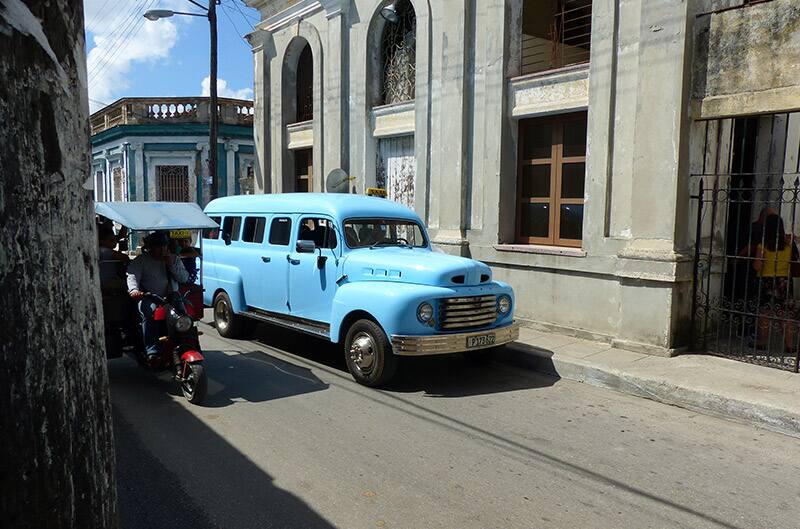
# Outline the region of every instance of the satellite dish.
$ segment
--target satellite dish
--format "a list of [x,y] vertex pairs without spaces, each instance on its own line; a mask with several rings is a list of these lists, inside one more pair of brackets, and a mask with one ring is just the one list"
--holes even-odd
[[329,193],[349,193],[349,182],[356,179],[354,176],[349,176],[345,171],[340,168],[331,170],[326,179],[326,191]]

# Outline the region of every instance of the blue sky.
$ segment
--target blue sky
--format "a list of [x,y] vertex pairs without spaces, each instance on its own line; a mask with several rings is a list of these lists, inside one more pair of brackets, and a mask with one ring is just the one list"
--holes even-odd
[[[90,105],[92,112],[122,97],[167,96],[202,96],[204,79],[207,94],[209,69],[209,29],[207,19],[199,17],[177,16],[152,22],[143,18],[142,14],[149,9],[169,9],[177,11],[202,12],[186,0],[85,0],[86,42]],[[219,42],[218,90],[221,96],[252,99],[253,75],[251,50],[241,37],[251,31],[259,18],[258,12],[246,6],[242,0],[222,0],[222,4],[217,6]]]

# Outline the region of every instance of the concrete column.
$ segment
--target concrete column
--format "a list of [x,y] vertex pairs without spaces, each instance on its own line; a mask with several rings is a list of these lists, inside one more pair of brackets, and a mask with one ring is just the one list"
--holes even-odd
[[270,131],[271,109],[270,103],[271,89],[270,65],[275,55],[274,45],[271,34],[262,30],[258,30],[246,36],[252,47],[254,62],[254,140],[256,152],[256,162],[254,168],[254,193],[268,193],[272,191],[271,178]]
[[135,193],[131,200],[138,201],[142,201],[146,200],[146,191],[144,187],[144,166],[143,143],[131,143],[131,149],[133,150],[135,181]]
[[209,168],[208,164],[209,148],[209,142],[201,142],[196,144],[197,155],[200,156],[200,167],[201,165],[200,179],[202,191],[202,202],[201,206],[204,207],[209,201]]
[[235,194],[235,180],[237,177],[235,169],[235,162],[236,152],[238,152],[238,143],[231,141],[225,142],[226,160],[226,171],[227,175],[226,196],[231,196]]
[[464,254],[468,251],[465,235],[465,206],[467,190],[467,157],[471,144],[472,96],[469,76],[471,39],[472,2],[465,0],[444,0],[433,7],[432,26],[432,78],[439,80],[431,84],[432,122],[430,160],[431,166],[430,225],[436,233],[433,242],[442,246],[447,253]]
[[[323,154],[325,171],[329,172],[337,168],[348,170],[347,141],[348,136],[346,111],[347,107],[346,87],[348,78],[346,67],[346,41],[345,12],[339,8],[327,15],[328,20],[325,53],[325,72],[324,140],[325,150]],[[327,174],[315,175],[314,180],[320,178],[324,190],[324,180]]]
[[675,248],[679,222],[686,222],[688,197],[684,185],[688,168],[689,122],[689,92],[691,57],[691,40],[689,3],[682,0],[664,0],[657,2],[642,2],[641,13],[637,97],[633,167],[631,237],[658,251],[672,252]]

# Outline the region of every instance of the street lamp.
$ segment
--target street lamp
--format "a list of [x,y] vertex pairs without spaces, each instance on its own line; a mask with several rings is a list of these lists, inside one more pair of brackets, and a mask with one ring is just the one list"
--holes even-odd
[[395,23],[399,21],[399,17],[397,11],[394,0],[380,10],[380,15],[387,21],[391,23]]
[[146,19],[153,21],[178,15],[206,17],[209,21],[210,29],[210,80],[209,123],[209,172],[210,180],[209,199],[213,200],[217,194],[217,178],[216,178],[218,163],[217,158],[218,115],[217,78],[217,30],[216,7],[220,0],[209,0],[207,8],[193,0],[186,0],[194,5],[204,10],[205,14],[158,9],[148,11],[143,14]]

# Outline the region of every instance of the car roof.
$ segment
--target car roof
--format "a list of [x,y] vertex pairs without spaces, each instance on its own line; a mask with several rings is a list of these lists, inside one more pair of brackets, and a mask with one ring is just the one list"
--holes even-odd
[[291,214],[298,213],[326,214],[334,218],[341,219],[361,217],[383,217],[407,219],[421,222],[419,216],[412,210],[398,203],[382,198],[351,194],[323,193],[281,193],[273,194],[239,195],[220,198],[209,202],[205,209],[205,214],[233,214],[282,213]]

